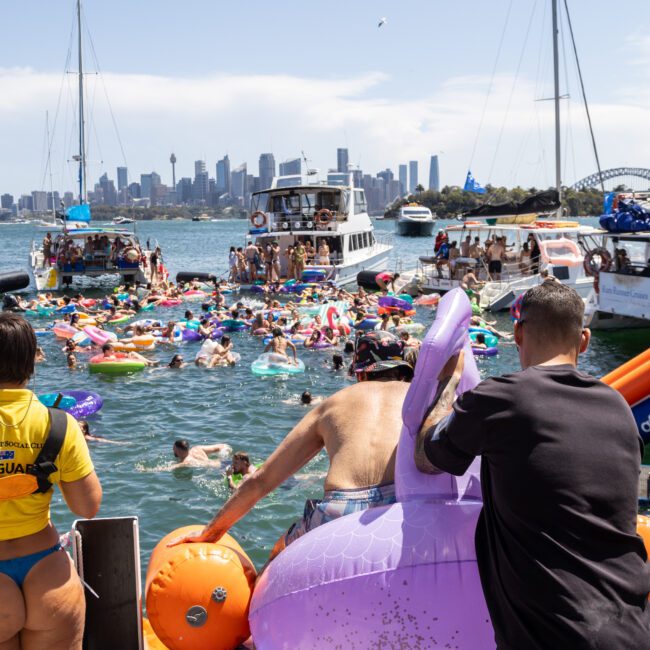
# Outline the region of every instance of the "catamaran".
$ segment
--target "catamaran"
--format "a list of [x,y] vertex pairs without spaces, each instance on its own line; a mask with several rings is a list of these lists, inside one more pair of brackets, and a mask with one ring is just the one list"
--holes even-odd
[[378,235],[368,214],[364,190],[354,187],[351,178],[348,186],[333,186],[309,181],[305,184],[297,177],[276,177],[270,189],[254,193],[252,199],[251,227],[247,239],[263,246],[276,241],[280,244],[282,277],[287,277],[288,263],[284,254],[289,246],[309,241],[317,252],[322,241],[327,243],[330,252],[327,260],[320,260],[318,256],[307,260],[304,277],[319,277],[342,285],[354,282],[359,272],[365,270],[381,270],[385,268],[393,247],[389,237]]
[[150,251],[142,249],[135,234],[123,229],[113,227],[97,228],[90,227],[91,211],[87,201],[86,180],[86,155],[85,132],[81,1],[77,0],[78,64],[79,152],[72,158],[78,162],[78,203],[56,214],[52,230],[56,230],[56,224],[59,218],[64,229],[49,242],[32,243],[29,259],[30,270],[37,290],[61,290],[76,284],[87,286],[98,283],[104,286],[117,286],[125,283],[146,282],[146,270],[149,265]]

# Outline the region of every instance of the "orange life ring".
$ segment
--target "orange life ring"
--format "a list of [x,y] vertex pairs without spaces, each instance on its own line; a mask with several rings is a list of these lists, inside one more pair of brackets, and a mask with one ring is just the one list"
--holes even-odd
[[[597,277],[600,272],[605,272],[609,270],[612,262],[612,258],[609,252],[604,248],[600,248],[600,247],[587,252],[584,258],[584,268],[586,275],[593,277]],[[596,257],[600,257],[600,262],[596,261]]]
[[332,220],[333,216],[332,212],[328,208],[323,208],[316,212],[314,216],[315,222],[321,224],[326,225]]
[[250,220],[252,224],[256,228],[261,228],[266,226],[267,222],[267,217],[265,213],[261,211],[256,211],[251,215]]

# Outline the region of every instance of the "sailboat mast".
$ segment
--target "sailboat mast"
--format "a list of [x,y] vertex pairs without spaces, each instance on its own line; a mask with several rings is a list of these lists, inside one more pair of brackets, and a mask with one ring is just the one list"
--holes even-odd
[[53,224],[56,225],[56,206],[54,201],[53,182],[53,178],[51,166],[51,144],[49,126],[49,111],[46,111],[46,134],[48,150],[47,158],[47,162],[49,174],[50,184],[50,191],[52,203],[52,214]]
[[557,0],[552,0],[552,19],[553,41],[554,88],[555,129],[555,180],[556,188],[561,200],[561,191],[562,187],[561,176],[561,149],[560,126],[560,99],[559,76],[558,28],[558,23]]
[[85,143],[84,95],[83,90],[83,71],[82,48],[82,32],[81,9],[81,0],[77,0],[78,44],[78,75],[79,97],[79,201],[80,205],[86,203],[86,166]]

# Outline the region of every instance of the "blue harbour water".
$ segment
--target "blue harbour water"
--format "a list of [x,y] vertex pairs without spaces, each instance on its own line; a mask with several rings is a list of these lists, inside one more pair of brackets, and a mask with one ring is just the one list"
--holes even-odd
[[[179,372],[157,367],[129,377],[89,374],[81,354],[82,368],[70,372],[66,367],[61,341],[49,336],[39,337],[48,359],[37,367],[36,392],[46,393],[64,389],[94,390],[104,398],[104,408],[90,421],[92,433],[122,444],[90,443],[92,456],[105,493],[100,516],[139,516],[143,570],[152,549],[162,536],[183,524],[206,523],[229,496],[223,469],[171,469],[173,441],[185,437],[193,444],[226,442],[236,450],[248,451],[255,462],[262,462],[307,411],[298,402],[299,393],[308,388],[315,395],[327,396],[348,384],[344,372],[334,373],[327,366],[333,350],[299,351],[307,370],[303,376],[259,378],[252,375],[249,364],[261,353],[262,341],[243,332],[232,335],[242,361],[234,368],[199,369],[191,365]],[[242,244],[247,225],[245,221],[197,222],[139,222],[136,229],[141,240],[160,243],[166,264],[173,275],[182,269],[226,274],[228,247]],[[231,531],[259,567],[277,538],[302,512],[305,499],[319,496],[328,461],[324,453],[258,505]],[[581,359],[581,369],[600,377],[648,346],[648,330],[595,334],[590,349]],[[41,240],[45,232],[30,225],[0,226],[0,271],[26,268],[31,239]],[[433,238],[395,238],[394,265],[398,257],[406,269],[414,266],[418,256],[432,253]],[[481,360],[481,372],[485,376],[518,370],[518,358],[514,344],[501,344],[499,356]],[[58,493],[54,496],[53,519],[61,532],[68,528],[73,519]],[[187,306],[158,310],[146,316],[164,319],[180,318]],[[177,349],[160,346],[148,355],[165,365]],[[433,322],[434,311],[421,307],[416,319],[428,326]],[[192,362],[199,345],[188,342],[179,350]],[[511,328],[510,316],[499,313],[497,328]],[[393,222],[377,222],[378,231],[393,231]],[[201,303],[189,303],[189,307],[199,311]]]

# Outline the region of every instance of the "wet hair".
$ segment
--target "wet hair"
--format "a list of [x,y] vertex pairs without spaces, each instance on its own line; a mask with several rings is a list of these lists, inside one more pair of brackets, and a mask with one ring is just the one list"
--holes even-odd
[[183,356],[180,354],[175,354],[172,358],[168,365],[170,367],[172,367],[175,363],[179,361],[183,362]]
[[276,338],[281,337],[282,337],[283,334],[281,329],[277,327],[274,327],[272,331],[272,336]]
[[81,430],[84,436],[89,436],[90,434],[90,430],[88,422],[85,420],[79,420],[78,423]]
[[351,341],[347,341],[345,344],[344,349],[344,353],[349,354],[355,353],[354,352],[354,343]]
[[185,451],[189,451],[190,447],[190,442],[186,439],[177,439],[174,443],[174,447],[181,450]]
[[301,403],[306,405],[311,403],[312,401],[312,395],[310,391],[306,390],[301,394]]
[[186,320],[188,320],[192,319],[193,315],[193,312],[190,310],[186,310],[184,316]]
[[335,369],[337,370],[343,367],[344,363],[344,361],[342,355],[338,354],[334,354],[332,360],[334,368]]
[[546,280],[541,284],[528,290],[524,295],[521,305],[521,317],[518,324],[532,331],[536,339],[541,342],[555,342],[572,340],[577,346],[583,329],[584,304],[578,293],[573,289],[553,280]]
[[101,350],[103,352],[107,352],[115,348],[113,346],[112,344],[107,342],[102,345]]
[[227,335],[223,335],[221,338],[220,342],[223,343],[230,343],[231,341],[231,337]]
[[0,313],[0,360],[0,381],[10,383],[22,383],[28,380],[34,372],[37,343],[34,331],[29,322],[13,313]]
[[476,336],[476,342],[480,344],[485,344],[485,334],[481,332],[479,332]]
[[232,457],[232,461],[238,460],[246,463],[250,465],[250,460],[249,455],[247,452],[239,451],[235,453],[234,453]]

